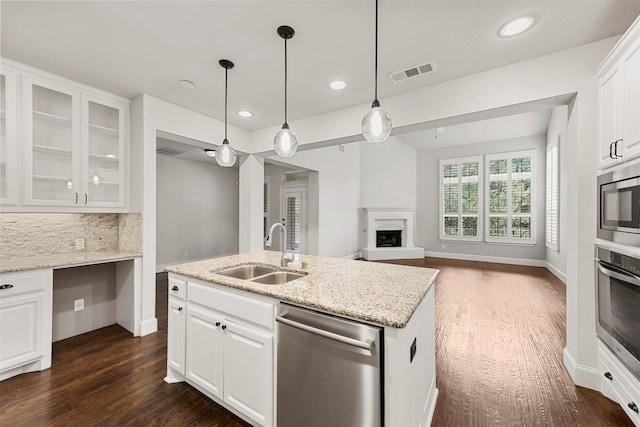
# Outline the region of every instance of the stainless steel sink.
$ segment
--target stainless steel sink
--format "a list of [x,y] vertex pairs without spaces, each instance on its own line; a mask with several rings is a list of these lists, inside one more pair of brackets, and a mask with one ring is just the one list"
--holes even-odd
[[279,271],[276,267],[271,267],[263,265],[257,264],[245,264],[228,268],[218,271],[212,271],[213,273],[244,280],[248,280],[271,273]]
[[263,284],[274,285],[283,284],[300,278],[305,276],[306,274],[282,271],[277,271],[254,278],[250,281]]

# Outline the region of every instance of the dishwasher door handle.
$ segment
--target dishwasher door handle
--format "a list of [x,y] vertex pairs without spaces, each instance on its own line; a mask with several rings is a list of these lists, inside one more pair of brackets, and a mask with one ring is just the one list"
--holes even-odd
[[324,330],[300,323],[291,320],[281,316],[277,316],[276,321],[307,332],[327,338],[346,344],[367,350],[372,353],[374,343],[372,340],[362,341],[347,337]]

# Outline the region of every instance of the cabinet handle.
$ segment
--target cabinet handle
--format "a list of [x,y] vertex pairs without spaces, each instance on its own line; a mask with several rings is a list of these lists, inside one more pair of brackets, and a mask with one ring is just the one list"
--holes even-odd
[[221,330],[225,330],[227,327],[227,326],[223,324],[221,328],[223,329]]
[[74,204],[78,204],[79,196],[79,195],[76,191],[75,196],[75,200]]
[[609,156],[611,159],[615,159],[615,157],[613,155],[613,146],[615,143],[616,142],[611,142],[609,148],[610,148],[609,152]]
[[614,151],[614,155],[617,160],[617,158],[621,158],[623,157],[622,155],[618,155],[618,143],[623,141],[621,140],[623,139],[618,139],[620,140],[615,141]]
[[216,322],[215,325],[217,327],[219,327],[221,324],[221,322]]
[[9,289],[10,289],[14,287],[14,285],[10,284],[2,284],[4,285],[0,285],[0,290]]
[[172,288],[172,291],[177,291],[179,290],[178,286],[174,285]]
[[88,203],[88,194],[86,193],[84,193],[84,204],[87,205]]
[[604,377],[607,378],[607,379],[612,381],[613,380],[612,376],[610,372],[606,372],[605,374],[604,372]]
[[639,411],[638,407],[634,402],[630,402],[629,404],[628,402],[628,407],[632,410],[637,413],[639,413]]

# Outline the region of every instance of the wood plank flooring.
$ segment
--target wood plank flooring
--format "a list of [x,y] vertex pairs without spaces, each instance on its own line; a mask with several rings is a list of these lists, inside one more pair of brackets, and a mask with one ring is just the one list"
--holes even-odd
[[[544,269],[472,262],[427,258],[423,260],[393,261],[402,264],[438,268],[442,271],[436,285],[436,347],[437,385],[440,391],[433,426],[632,426],[620,407],[596,392],[573,386],[562,364],[562,350],[565,339],[565,304],[564,285]],[[0,426],[247,426],[243,421],[220,407],[186,384],[167,384],[163,382],[166,371],[166,314],[167,282],[160,275],[157,296],[158,333],[134,339],[128,332],[116,325],[54,343],[52,368],[42,372],[21,375],[0,383]]]

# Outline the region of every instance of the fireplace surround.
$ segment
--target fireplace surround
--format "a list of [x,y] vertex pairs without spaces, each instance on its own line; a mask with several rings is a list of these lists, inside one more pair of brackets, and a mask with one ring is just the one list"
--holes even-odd
[[[365,235],[364,246],[361,251],[364,259],[371,260],[404,259],[416,259],[424,257],[424,249],[414,246],[415,226],[415,209],[409,208],[363,208],[364,216],[364,231]],[[379,236],[384,236],[383,241],[379,241]],[[395,241],[391,236],[396,236]]]

